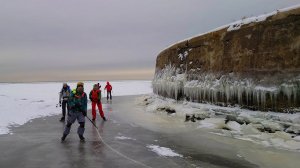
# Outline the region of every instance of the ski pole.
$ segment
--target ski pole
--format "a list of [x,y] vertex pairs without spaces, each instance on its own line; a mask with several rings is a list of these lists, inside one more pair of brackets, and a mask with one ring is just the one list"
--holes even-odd
[[88,120],[92,123],[94,127],[98,129],[98,128],[92,120],[87,116],[85,117],[89,119]]

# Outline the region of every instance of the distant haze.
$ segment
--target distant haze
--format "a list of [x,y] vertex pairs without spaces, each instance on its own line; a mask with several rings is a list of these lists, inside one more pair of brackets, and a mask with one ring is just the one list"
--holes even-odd
[[8,0],[0,2],[0,82],[54,81],[83,80],[107,80],[130,79],[153,79],[156,56],[164,48],[175,42],[207,31],[242,18],[258,15],[300,3],[300,0]]

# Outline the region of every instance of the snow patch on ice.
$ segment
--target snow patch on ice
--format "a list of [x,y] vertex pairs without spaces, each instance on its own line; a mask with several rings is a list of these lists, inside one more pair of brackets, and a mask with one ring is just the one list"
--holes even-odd
[[183,157],[183,155],[176,153],[171,149],[170,148],[162,147],[161,147],[157,145],[147,145],[147,149],[148,148],[152,151],[156,153],[160,156],[175,157]]
[[8,134],[10,131],[6,126],[0,126],[0,134]]
[[225,127],[225,119],[223,118],[207,118],[205,119],[201,121],[200,120],[200,124],[199,128],[208,128],[217,129],[221,129]]
[[300,136],[297,136],[293,138],[294,140],[299,141],[300,141]]
[[241,130],[241,125],[235,121],[229,121],[226,125],[228,129],[231,129],[229,130],[240,132]]
[[137,140],[135,139],[130,137],[122,136],[116,136],[115,139],[122,140]]

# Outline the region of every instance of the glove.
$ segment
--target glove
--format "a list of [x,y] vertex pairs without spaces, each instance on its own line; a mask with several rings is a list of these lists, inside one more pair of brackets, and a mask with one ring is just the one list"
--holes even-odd
[[59,104],[61,107],[61,101],[60,99]]
[[86,111],[82,111],[82,114],[86,117],[87,116],[87,112]]

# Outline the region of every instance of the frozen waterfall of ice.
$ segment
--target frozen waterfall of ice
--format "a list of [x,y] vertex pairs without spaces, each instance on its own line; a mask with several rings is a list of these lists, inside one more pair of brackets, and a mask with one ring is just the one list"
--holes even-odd
[[[225,75],[218,77],[213,74],[199,74],[196,80],[188,80],[188,74],[170,64],[160,71],[156,73],[155,77],[152,84],[154,93],[167,97],[177,99],[185,98],[188,100],[196,102],[205,102],[217,104],[224,106],[232,105],[236,104],[249,107],[254,107],[254,109],[277,111],[277,105],[278,99],[287,99],[288,101],[287,107],[292,107],[287,110],[297,110],[293,105],[299,104],[300,98],[300,79],[291,79],[279,85],[274,85],[264,86],[259,84],[259,82],[255,82],[250,78],[241,79],[235,78],[233,74]],[[270,105],[266,108],[267,103]]]

